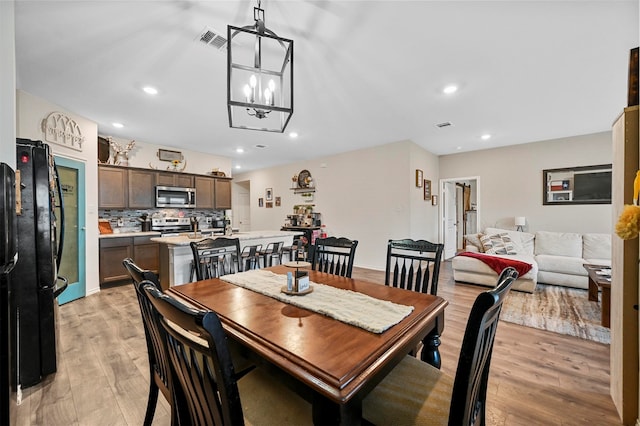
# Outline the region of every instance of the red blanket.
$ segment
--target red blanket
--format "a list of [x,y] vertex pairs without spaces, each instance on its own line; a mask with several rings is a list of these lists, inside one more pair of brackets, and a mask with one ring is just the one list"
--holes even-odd
[[520,278],[532,269],[532,265],[525,262],[513,259],[509,259],[475,252],[462,252],[457,255],[460,256],[465,256],[475,258],[485,263],[495,271],[500,274],[505,267],[514,267],[519,275]]

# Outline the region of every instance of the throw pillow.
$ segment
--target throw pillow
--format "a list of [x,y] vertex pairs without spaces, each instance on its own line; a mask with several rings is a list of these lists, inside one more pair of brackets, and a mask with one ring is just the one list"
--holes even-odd
[[498,234],[486,235],[480,238],[483,248],[485,253],[490,254],[502,255],[513,254],[517,254],[513,243],[511,239],[507,233],[502,233]]
[[468,245],[472,245],[476,247],[477,247],[479,252],[483,252],[484,251],[483,246],[481,241],[481,237],[485,235],[481,233],[477,233],[475,234],[468,234],[464,235],[464,237]]

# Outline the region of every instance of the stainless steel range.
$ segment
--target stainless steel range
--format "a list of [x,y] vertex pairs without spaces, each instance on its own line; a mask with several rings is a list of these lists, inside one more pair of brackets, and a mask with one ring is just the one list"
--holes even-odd
[[163,236],[172,235],[170,234],[177,235],[183,232],[188,232],[192,230],[192,226],[190,218],[182,217],[165,217],[163,218],[152,218],[151,222],[151,228],[153,231],[157,231],[161,232]]

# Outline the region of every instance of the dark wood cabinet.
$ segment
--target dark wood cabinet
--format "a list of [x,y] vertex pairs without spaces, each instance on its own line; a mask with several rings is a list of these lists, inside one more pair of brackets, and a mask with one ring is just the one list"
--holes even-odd
[[112,209],[120,209],[128,207],[128,176],[127,169],[118,167],[100,166],[98,170],[99,187],[98,202],[99,208]]
[[153,237],[147,236],[141,236],[137,237],[117,237],[101,238],[99,245],[100,249],[99,256],[99,273],[100,285],[123,281],[131,279],[122,263],[123,260],[128,257],[133,259],[136,264],[142,268],[150,270],[157,274],[159,270],[159,244],[150,240]]
[[100,239],[99,266],[99,272],[100,284],[108,284],[114,282],[126,280],[129,276],[122,263],[125,258],[133,256],[133,237],[114,237]]
[[225,179],[215,179],[215,202],[213,208],[218,209],[232,209],[231,201],[232,203],[231,190],[231,180]]
[[196,207],[206,209],[213,209],[215,205],[214,201],[215,193],[215,184],[217,183],[215,179],[211,177],[200,176],[196,176],[194,180],[196,191]]
[[157,172],[156,179],[156,184],[160,186],[188,187],[194,187],[194,176],[186,174],[174,172]]
[[137,169],[128,169],[128,207],[142,209],[155,207],[155,196],[156,174],[154,171],[141,170]]
[[152,271],[158,275],[159,269],[159,243],[149,240],[153,237],[143,236],[138,237],[134,237],[133,254],[133,259],[136,264],[142,268]]

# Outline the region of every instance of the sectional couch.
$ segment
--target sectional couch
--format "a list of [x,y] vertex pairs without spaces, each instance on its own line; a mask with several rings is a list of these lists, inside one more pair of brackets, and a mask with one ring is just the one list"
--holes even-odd
[[[588,263],[611,266],[611,234],[590,233],[586,234],[539,231],[534,234],[496,228],[487,228],[483,233],[466,235],[467,250],[501,258],[518,260],[532,265],[531,269],[514,283],[513,289],[528,292],[534,292],[538,282],[548,284],[588,289],[588,275],[582,264]],[[452,264],[455,281],[495,287],[498,273],[480,259],[458,255],[453,258]]]

